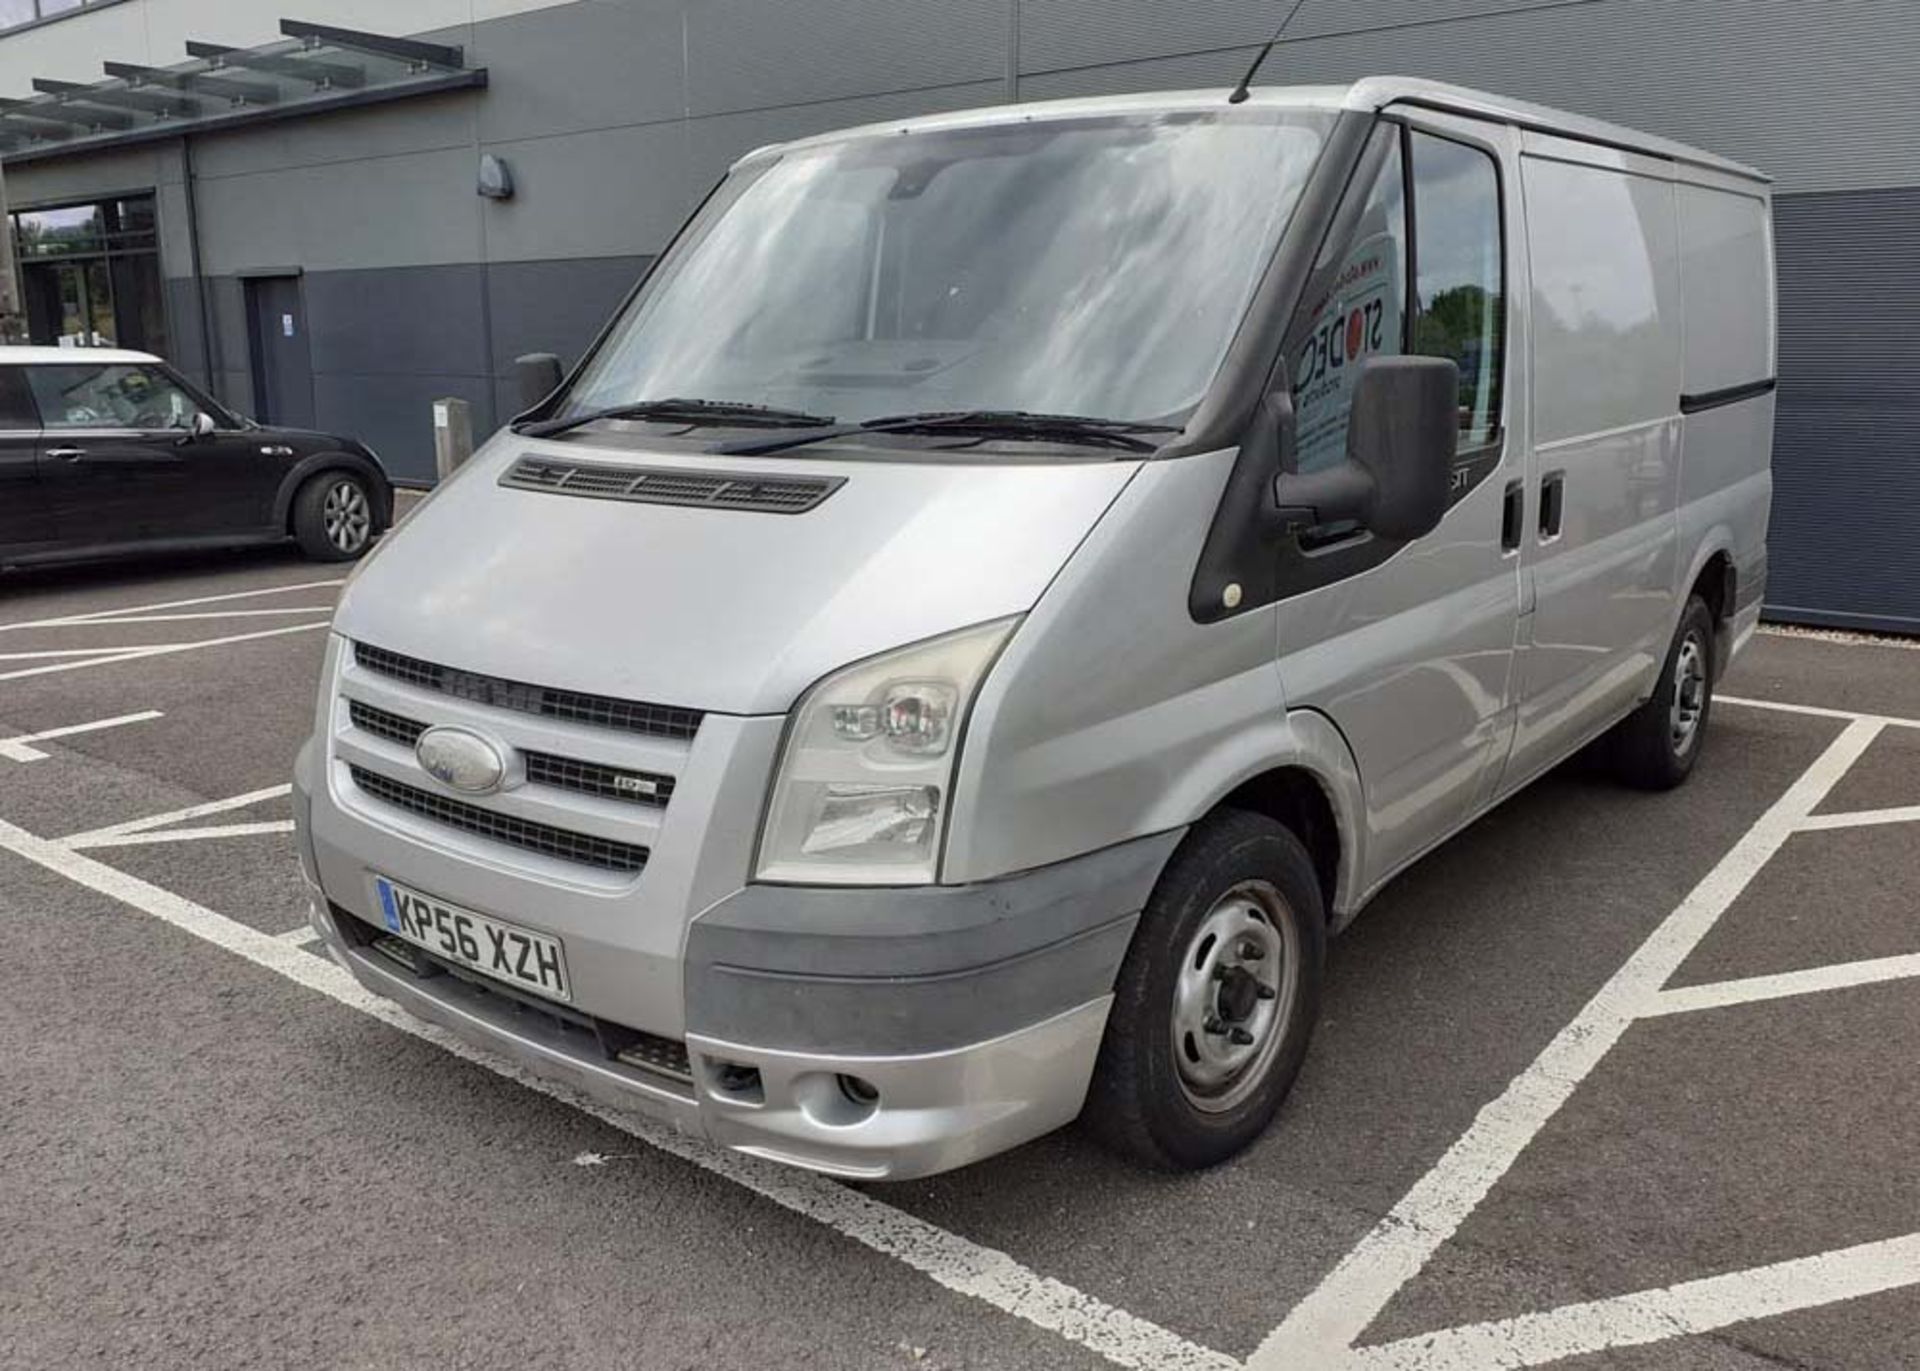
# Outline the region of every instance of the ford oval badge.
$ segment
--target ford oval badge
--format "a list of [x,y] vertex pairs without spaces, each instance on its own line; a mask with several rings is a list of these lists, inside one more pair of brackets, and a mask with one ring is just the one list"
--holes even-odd
[[507,760],[498,746],[484,737],[465,728],[441,726],[430,728],[420,735],[415,745],[416,758],[423,768],[438,780],[454,789],[473,794],[491,793],[501,786],[507,771]]

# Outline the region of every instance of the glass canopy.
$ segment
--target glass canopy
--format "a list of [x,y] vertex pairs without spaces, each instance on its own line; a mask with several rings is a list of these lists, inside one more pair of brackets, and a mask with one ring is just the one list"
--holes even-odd
[[164,68],[105,61],[106,80],[86,84],[35,78],[35,98],[0,100],[0,160],[9,164],[235,126],[486,83],[486,69],[465,66],[461,47],[282,19],[283,41],[247,49],[188,41],[189,61]]

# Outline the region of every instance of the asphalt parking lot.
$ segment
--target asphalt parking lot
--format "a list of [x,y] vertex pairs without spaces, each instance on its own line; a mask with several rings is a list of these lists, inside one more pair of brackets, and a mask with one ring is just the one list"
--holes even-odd
[[1920,1363],[1920,652],[1763,634],[1723,688],[1702,770],[1679,793],[1633,795],[1571,765],[1496,812],[1403,878],[1332,948],[1325,1018],[1297,1090],[1270,1136],[1235,1164],[1179,1180],[1130,1171],[1070,1130],[961,1173],[907,1185],[850,1187],[726,1155],[536,1086],[370,999],[308,945],[285,796],[341,574],[274,551],[0,579],[0,1234],[0,1365],[767,1367],[1497,1368],[1895,1368]]

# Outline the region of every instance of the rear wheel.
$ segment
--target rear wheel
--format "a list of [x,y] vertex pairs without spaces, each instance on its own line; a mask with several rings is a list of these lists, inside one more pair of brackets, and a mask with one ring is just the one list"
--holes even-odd
[[366,551],[376,530],[375,509],[367,481],[356,473],[340,470],[321,473],[307,482],[296,495],[293,512],[293,532],[304,553],[313,560],[340,561],[356,559]]
[[1312,863],[1300,841],[1280,823],[1252,813],[1225,809],[1199,824],[1172,857],[1149,900],[1120,974],[1084,1116],[1087,1126],[1106,1145],[1147,1165],[1170,1170],[1197,1169],[1225,1161],[1262,1134],[1299,1072],[1317,1015],[1325,945],[1324,903]]
[[1684,609],[1654,694],[1607,735],[1602,748],[1612,772],[1625,783],[1645,790],[1674,789],[1688,777],[1700,754],[1711,708],[1715,669],[1715,622],[1703,599],[1693,595]]

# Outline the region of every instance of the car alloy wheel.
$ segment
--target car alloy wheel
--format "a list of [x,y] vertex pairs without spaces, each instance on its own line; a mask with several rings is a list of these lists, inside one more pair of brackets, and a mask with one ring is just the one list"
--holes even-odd
[[343,478],[334,482],[327,490],[322,507],[322,525],[329,542],[342,553],[351,554],[360,551],[368,541],[372,526],[371,507],[365,492],[357,481]]

